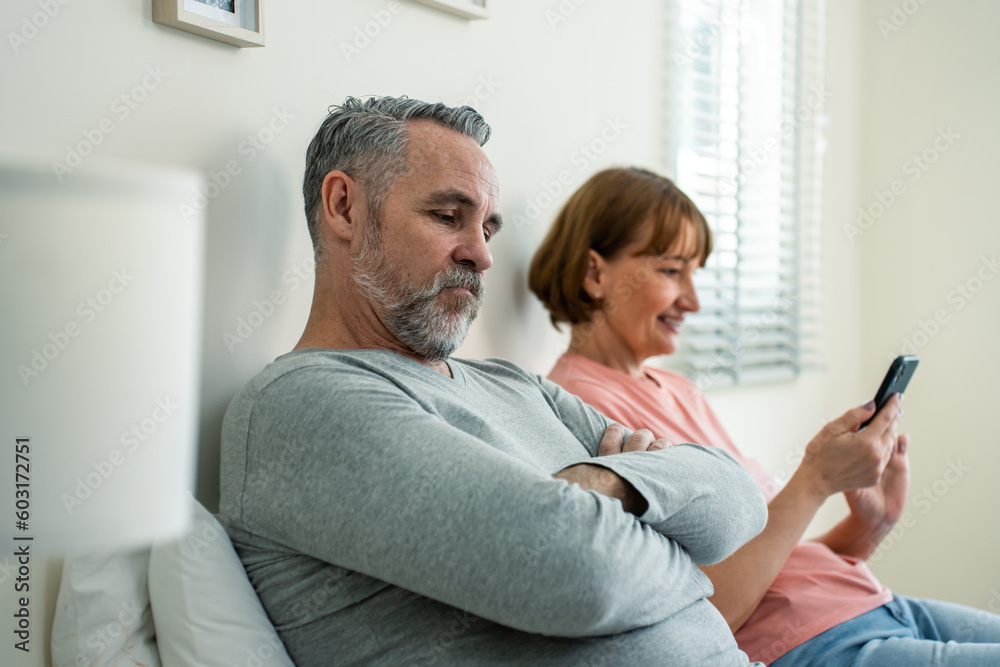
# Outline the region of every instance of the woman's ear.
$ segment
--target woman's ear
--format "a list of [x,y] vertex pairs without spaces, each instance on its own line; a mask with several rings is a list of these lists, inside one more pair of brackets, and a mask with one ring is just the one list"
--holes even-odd
[[607,296],[607,291],[605,283],[607,282],[607,265],[605,259],[593,249],[589,249],[587,269],[583,283],[583,289],[595,301]]

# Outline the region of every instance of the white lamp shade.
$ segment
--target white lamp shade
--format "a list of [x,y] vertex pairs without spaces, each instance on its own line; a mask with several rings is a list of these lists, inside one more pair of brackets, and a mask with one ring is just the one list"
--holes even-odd
[[[189,515],[185,494],[193,489],[198,403],[202,294],[203,217],[197,209],[181,213],[180,205],[189,204],[201,181],[196,173],[170,169],[103,165],[58,178],[51,171],[0,165],[0,428],[3,480],[4,532],[31,539],[33,552],[54,554],[143,544],[184,531]],[[27,511],[24,525],[16,511]],[[30,492],[15,499],[18,489]]]

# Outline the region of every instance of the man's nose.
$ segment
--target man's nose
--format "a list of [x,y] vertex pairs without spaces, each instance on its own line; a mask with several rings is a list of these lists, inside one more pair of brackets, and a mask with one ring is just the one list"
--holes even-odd
[[454,251],[453,257],[456,262],[464,264],[480,272],[485,271],[493,265],[493,258],[487,246],[483,228],[468,231],[463,237],[462,242]]

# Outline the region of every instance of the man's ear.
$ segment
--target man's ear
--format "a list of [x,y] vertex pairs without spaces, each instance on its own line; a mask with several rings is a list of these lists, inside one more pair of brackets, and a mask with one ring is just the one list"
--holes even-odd
[[598,299],[605,298],[608,292],[607,285],[607,264],[604,258],[593,249],[588,249],[588,258],[587,269],[583,283],[583,288],[586,293],[590,295],[592,299]]
[[322,225],[331,229],[339,239],[349,242],[358,234],[366,214],[364,194],[360,184],[342,171],[331,171],[324,178],[321,191],[323,204]]

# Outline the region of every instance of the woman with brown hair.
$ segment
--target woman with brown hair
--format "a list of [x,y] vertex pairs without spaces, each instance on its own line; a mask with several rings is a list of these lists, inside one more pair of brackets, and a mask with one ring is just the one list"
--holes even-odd
[[[686,314],[700,310],[692,276],[712,252],[712,232],[695,204],[669,180],[644,169],[602,170],[573,194],[558,215],[529,269],[529,286],[547,308],[554,326],[567,322],[571,328],[570,348],[558,361],[548,377],[628,428],[648,428],[655,437],[722,448],[740,462],[757,482],[770,507],[766,529],[723,562],[702,568],[712,581],[716,592],[710,599],[729,624],[748,658],[776,665],[1000,665],[1000,621],[997,616],[956,605],[895,595],[875,578],[864,563],[901,516],[908,482],[907,437],[896,433],[901,397],[896,394],[865,430],[857,429],[876,412],[872,402],[856,407],[829,423],[808,443],[803,461],[782,489],[755,460],[743,456],[729,438],[701,392],[682,375],[643,365],[644,359],[675,352]],[[803,540],[805,529],[827,497],[843,491],[851,512],[837,526],[815,540]]]

